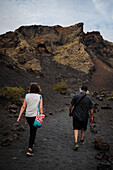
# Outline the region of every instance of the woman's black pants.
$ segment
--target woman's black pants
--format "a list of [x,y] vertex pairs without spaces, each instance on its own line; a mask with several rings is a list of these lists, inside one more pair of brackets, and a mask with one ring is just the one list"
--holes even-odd
[[35,141],[36,134],[37,128],[34,127],[33,124],[36,117],[26,117],[28,123],[30,127],[30,131],[29,144],[29,148],[33,148],[32,147]]

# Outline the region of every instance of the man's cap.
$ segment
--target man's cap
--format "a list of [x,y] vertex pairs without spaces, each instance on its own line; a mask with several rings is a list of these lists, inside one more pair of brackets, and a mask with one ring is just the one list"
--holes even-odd
[[88,90],[87,86],[82,86],[81,89],[82,90],[86,92],[88,91]]

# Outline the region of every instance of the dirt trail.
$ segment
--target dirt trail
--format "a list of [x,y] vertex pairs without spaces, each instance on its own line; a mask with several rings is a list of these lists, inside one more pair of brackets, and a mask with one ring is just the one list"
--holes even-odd
[[[80,145],[80,147],[78,151],[74,151],[73,148],[74,140],[73,135],[72,120],[73,119],[68,117],[68,108],[63,112],[58,112],[48,116],[45,120],[43,125],[37,132],[36,143],[34,149],[35,155],[31,157],[26,157],[26,154],[28,142],[29,127],[26,124],[26,129],[23,133],[18,140],[14,141],[9,147],[5,147],[1,148],[1,152],[0,157],[1,162],[0,169],[3,170],[32,170],[84,170],[96,170],[98,165],[101,161],[94,158],[98,152],[94,147],[93,140],[98,137],[103,137],[103,139],[108,141],[111,146],[112,152],[113,150],[113,146],[111,133],[110,128],[112,131],[112,125],[111,125],[113,120],[111,116],[112,116],[112,111],[107,112],[101,111],[95,114],[95,119],[98,133],[96,134],[91,133],[89,124],[88,127],[85,137],[86,142],[84,145]],[[108,117],[106,120],[106,114],[108,115],[109,114],[110,119],[110,121]],[[80,133],[79,135],[79,141],[80,139]],[[107,139],[106,138],[107,135]]]
[[95,66],[96,70],[93,75],[92,78],[91,82],[90,83],[90,88],[93,90],[99,90],[105,88],[107,90],[113,90],[113,69],[108,66],[100,60],[97,58],[93,58],[93,62]]
[[2,154],[1,163],[2,170],[7,170],[5,169],[12,170],[37,170],[69,170],[75,170],[73,169],[80,170],[91,170],[96,169],[98,161],[95,161],[95,156],[97,152],[94,148],[93,143],[92,145],[93,140],[93,136],[90,131],[89,126],[86,134],[86,138],[87,140],[85,145],[84,146],[80,146],[79,151],[73,151],[73,147],[74,141],[73,136],[72,121],[72,117],[71,120],[68,116],[68,110],[65,112],[57,113],[53,115],[46,118],[45,119],[43,127],[38,130],[36,140],[36,144],[34,148],[35,155],[33,157],[27,158],[25,152],[26,154],[28,141],[28,127],[27,129],[22,136],[21,139],[14,143],[10,146],[6,148],[2,148],[1,151]]

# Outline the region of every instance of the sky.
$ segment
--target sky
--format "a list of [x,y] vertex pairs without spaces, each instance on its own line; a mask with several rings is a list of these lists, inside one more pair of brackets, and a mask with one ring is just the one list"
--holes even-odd
[[113,0],[0,0],[0,35],[9,31],[13,31],[21,26],[30,25],[44,25],[49,26],[60,25],[64,27],[70,26],[82,22],[84,23],[84,31],[85,33],[93,31],[99,31],[105,40],[107,40],[113,42]]

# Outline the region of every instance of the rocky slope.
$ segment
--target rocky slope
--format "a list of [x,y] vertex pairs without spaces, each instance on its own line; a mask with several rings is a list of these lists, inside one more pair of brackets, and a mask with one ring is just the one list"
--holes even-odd
[[[40,26],[42,25],[36,26],[37,25],[31,26],[23,26],[19,28],[13,32],[9,32],[0,36],[0,68],[1,86],[8,85],[23,86],[28,86],[28,82],[31,82],[31,80],[37,81],[41,84],[48,84],[52,86],[58,82],[64,81],[68,84],[70,88],[75,89],[79,86],[83,84],[87,84],[91,75],[95,69],[95,64],[92,59],[97,57],[98,58],[112,69],[113,67],[113,43],[104,40],[99,32],[92,32],[85,34],[83,31],[83,23],[81,23],[68,27],[62,27],[58,25],[56,26]],[[112,70],[110,74],[113,74]]]
[[93,66],[93,64],[91,60],[89,55],[85,49],[85,45],[83,43],[83,39],[84,35],[83,30],[83,24],[81,23],[79,24],[66,28],[59,26],[50,27],[44,26],[37,26],[21,27],[14,32],[10,32],[0,37],[0,46],[1,52],[3,55],[7,55],[11,58],[17,63],[20,68],[23,68],[29,71],[33,71],[37,74],[42,74],[43,70],[41,66],[41,61],[40,61],[43,56],[46,57],[52,57],[53,60],[63,65],[65,65],[75,69],[80,70],[86,73],[90,72],[89,71]]
[[84,42],[86,46],[86,50],[91,57],[93,58],[97,57],[98,58],[108,65],[109,67],[113,68],[113,43],[105,40],[103,39],[99,32],[98,32],[92,31],[94,32],[89,32],[86,34],[85,34],[84,38]]

